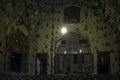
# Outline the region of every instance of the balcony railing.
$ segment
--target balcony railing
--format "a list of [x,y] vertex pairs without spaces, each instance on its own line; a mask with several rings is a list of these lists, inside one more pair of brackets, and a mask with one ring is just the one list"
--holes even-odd
[[119,75],[115,76],[117,75],[113,76],[115,75],[86,75],[72,76],[66,75],[68,76],[54,76],[56,75],[52,76],[35,76],[21,75],[23,76],[17,75],[0,75],[0,80],[120,80],[120,76]]

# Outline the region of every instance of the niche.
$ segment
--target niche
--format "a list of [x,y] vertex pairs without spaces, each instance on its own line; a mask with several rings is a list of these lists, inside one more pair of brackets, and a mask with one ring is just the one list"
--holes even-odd
[[79,23],[80,21],[80,8],[78,7],[72,6],[68,6],[70,7],[66,7],[64,10],[64,23]]

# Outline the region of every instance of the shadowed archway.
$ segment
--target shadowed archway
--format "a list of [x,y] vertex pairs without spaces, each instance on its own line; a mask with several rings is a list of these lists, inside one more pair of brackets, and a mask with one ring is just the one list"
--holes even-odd
[[28,72],[28,60],[29,46],[28,37],[23,34],[25,33],[23,33],[19,30],[15,30],[17,31],[13,31],[8,35],[6,37],[6,48],[5,52],[7,56],[6,55],[5,61],[6,59],[5,64],[5,71],[8,71],[9,70],[11,74],[12,72],[16,74],[16,73],[25,74]]
[[55,60],[55,74],[67,74],[72,75],[87,74],[91,73],[92,71],[93,56],[92,56],[90,48],[89,40],[81,36],[77,33],[73,32],[69,32],[60,39],[56,47]]

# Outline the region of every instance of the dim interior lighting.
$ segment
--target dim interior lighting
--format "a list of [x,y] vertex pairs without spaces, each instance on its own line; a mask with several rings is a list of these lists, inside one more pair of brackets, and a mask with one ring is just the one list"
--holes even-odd
[[79,53],[82,53],[82,49],[78,50],[81,52]]
[[18,42],[18,40],[15,41]]
[[64,55],[65,54],[68,52],[64,51]]
[[62,34],[64,34],[68,31],[67,30],[64,26],[61,30]]

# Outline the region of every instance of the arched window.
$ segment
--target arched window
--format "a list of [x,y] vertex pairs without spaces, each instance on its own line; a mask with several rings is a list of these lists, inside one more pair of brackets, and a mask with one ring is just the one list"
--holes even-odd
[[80,8],[79,7],[71,6],[64,9],[64,23],[76,23],[80,22]]
[[78,34],[72,33],[68,33],[70,34],[65,35],[60,41],[57,46],[57,48],[55,58],[55,69],[56,67],[55,72],[57,74],[79,74],[86,73],[90,73],[92,69],[92,54],[90,54],[91,52],[90,53],[90,48],[89,41],[80,37]]

